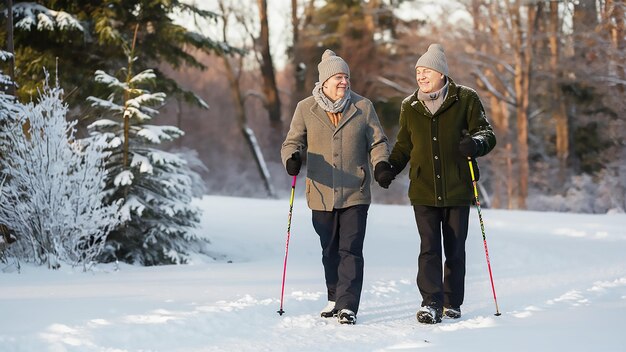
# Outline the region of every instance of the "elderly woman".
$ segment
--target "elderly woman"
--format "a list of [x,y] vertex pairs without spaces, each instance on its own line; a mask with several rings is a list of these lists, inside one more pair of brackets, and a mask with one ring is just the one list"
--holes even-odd
[[388,187],[394,175],[388,162],[389,145],[371,101],[350,90],[350,72],[347,62],[330,50],[325,50],[318,66],[319,78],[310,96],[299,102],[295,110],[289,131],[281,149],[281,157],[289,175],[298,175],[302,164],[302,153],[306,152],[307,167],[306,188],[307,203],[312,212],[313,227],[319,236],[322,250],[322,257],[328,296],[328,304],[321,312],[322,317],[337,317],[341,324],[355,324],[358,311],[363,280],[364,261],[362,252],[369,206],[371,202],[370,185],[372,178],[370,163],[375,166],[374,178],[384,187]]

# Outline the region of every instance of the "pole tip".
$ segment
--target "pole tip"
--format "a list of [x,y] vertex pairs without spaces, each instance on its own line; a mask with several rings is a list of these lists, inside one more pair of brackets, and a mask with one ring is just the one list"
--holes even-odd
[[500,316],[501,314],[502,313],[498,312],[494,314],[496,316]]
[[276,312],[281,316],[285,313],[283,309],[281,309]]

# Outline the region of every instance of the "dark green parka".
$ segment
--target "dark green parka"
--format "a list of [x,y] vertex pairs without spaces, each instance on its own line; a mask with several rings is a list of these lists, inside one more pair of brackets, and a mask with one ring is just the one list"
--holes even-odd
[[399,123],[399,130],[396,143],[391,153],[389,160],[398,173],[404,169],[407,163],[410,163],[409,179],[410,183],[408,194],[412,205],[422,205],[442,207],[471,205],[473,200],[473,189],[467,157],[463,156],[459,151],[459,143],[466,129],[472,137],[480,142],[477,156],[482,156],[490,152],[496,144],[496,138],[492,128],[487,120],[483,106],[475,90],[455,83],[448,77],[449,84],[448,91],[443,103],[436,113],[432,114],[421,100],[417,100],[417,91],[402,101]]

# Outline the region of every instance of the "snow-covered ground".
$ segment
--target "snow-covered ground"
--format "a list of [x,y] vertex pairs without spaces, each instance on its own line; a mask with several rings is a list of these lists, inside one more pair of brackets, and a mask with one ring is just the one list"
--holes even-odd
[[265,200],[208,196],[196,203],[205,209],[201,232],[212,240],[214,251],[227,257],[218,261],[195,259],[191,265],[148,267],[103,265],[88,274],[65,267],[55,271],[25,265],[19,275],[13,266],[0,265],[0,351],[418,351],[626,351],[626,215],[593,215],[483,210],[491,263],[501,317],[494,316],[496,309],[491,289],[477,214],[473,209],[471,216],[465,301],[461,320],[446,320],[435,326],[419,325],[414,317],[421,300],[415,284],[418,241],[412,210],[409,206],[371,205],[365,247],[365,281],[357,326],[340,325],[333,319],[321,319],[317,313],[326,303],[318,239],[311,226],[310,211],[299,196],[295,202],[288,262],[283,317],[278,314],[289,200]]

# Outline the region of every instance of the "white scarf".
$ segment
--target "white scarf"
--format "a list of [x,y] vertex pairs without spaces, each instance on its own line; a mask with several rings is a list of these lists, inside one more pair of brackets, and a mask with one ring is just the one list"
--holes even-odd
[[417,98],[422,101],[432,114],[438,111],[442,104],[447,94],[448,89],[449,85],[449,81],[446,79],[445,85],[439,90],[435,92],[425,93],[421,91],[418,91]]
[[343,97],[334,102],[327,97],[323,92],[323,88],[321,82],[316,82],[312,94],[315,100],[322,109],[329,112],[334,113],[342,112],[345,108],[349,102],[351,94],[349,88],[346,88],[346,91]]

